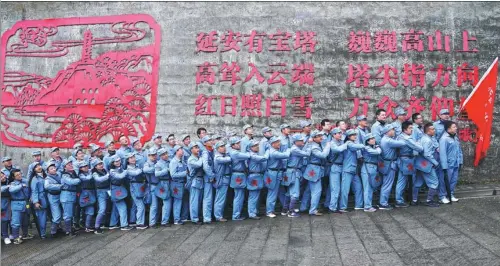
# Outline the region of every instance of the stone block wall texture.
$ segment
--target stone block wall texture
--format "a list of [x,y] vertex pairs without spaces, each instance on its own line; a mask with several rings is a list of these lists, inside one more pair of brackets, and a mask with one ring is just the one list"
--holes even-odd
[[[292,117],[292,110],[289,104],[286,117],[254,118],[235,116],[194,116],[195,99],[199,94],[214,95],[236,95],[262,93],[264,97],[277,94],[287,98],[311,93],[315,101],[312,108],[312,121],[318,124],[323,117],[335,120],[347,119],[352,109],[352,101],[346,101],[350,97],[372,97],[369,107],[369,120],[373,121],[376,104],[384,95],[396,100],[408,99],[412,96],[424,97],[426,109],[423,114],[426,121],[430,120],[429,108],[432,96],[452,98],[466,97],[473,89],[470,85],[457,88],[455,79],[456,71],[452,75],[451,85],[446,88],[431,89],[432,80],[428,73],[425,89],[406,88],[400,85],[396,88],[359,88],[346,84],[348,65],[365,63],[376,69],[385,64],[397,67],[400,74],[405,63],[422,63],[428,68],[441,64],[456,67],[464,62],[479,66],[480,77],[499,54],[500,42],[500,4],[491,2],[416,3],[404,2],[355,3],[343,2],[313,2],[309,3],[287,2],[270,3],[266,2],[229,3],[225,2],[176,3],[146,2],[44,2],[7,3],[0,3],[1,29],[2,34],[18,21],[52,18],[99,16],[129,14],[147,14],[153,17],[161,27],[162,36],[157,109],[156,132],[181,134],[190,133],[195,140],[195,129],[201,126],[207,127],[210,133],[241,132],[241,127],[247,123],[254,124],[258,135],[263,126],[277,127],[284,122],[297,126],[299,119]],[[290,53],[275,53],[264,51],[260,54],[249,53],[245,47],[238,53],[233,51],[226,53],[196,53],[196,37],[198,33],[215,30],[221,33],[229,29],[247,34],[254,30],[271,34],[278,29],[293,33],[297,31],[315,31],[317,43],[315,54],[303,54],[297,51]],[[252,61],[263,73],[269,62],[284,61],[290,66],[301,61],[315,63],[315,86],[300,86],[296,83],[282,87],[259,84],[253,81],[244,84],[238,83],[232,87],[226,83],[197,86],[195,80],[196,67],[206,61],[221,64],[225,61],[237,61],[242,67],[243,78],[248,73],[247,64]],[[467,30],[479,40],[474,44],[480,51],[474,54],[457,53],[401,52],[401,33],[416,29],[428,34],[438,30],[451,36],[454,50],[461,48],[461,30]],[[463,143],[465,162],[461,180],[471,182],[500,181],[498,165],[500,142],[496,137],[500,129],[500,120],[497,96],[493,121],[492,143],[487,157],[478,168],[472,165],[475,147],[473,143]],[[398,53],[356,54],[348,53],[347,40],[350,32],[360,30],[374,32],[388,29],[398,34]],[[30,160],[31,149],[11,147],[2,144],[0,148],[1,154],[12,156],[18,165],[27,165]],[[219,113],[219,101],[215,101],[213,109]],[[42,149],[45,155],[49,157],[49,149]],[[469,126],[461,122],[458,126]],[[262,111],[265,105],[263,100]]]

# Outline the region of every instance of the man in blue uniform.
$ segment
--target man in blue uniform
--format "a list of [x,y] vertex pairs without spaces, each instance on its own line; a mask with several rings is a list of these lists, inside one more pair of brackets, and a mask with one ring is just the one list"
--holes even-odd
[[264,183],[263,176],[265,169],[265,163],[268,158],[259,154],[259,147],[260,142],[256,140],[252,140],[250,144],[250,158],[248,162],[249,175],[247,181],[248,199],[248,210],[249,218],[252,219],[259,220],[260,218],[258,215],[258,207],[260,192],[263,187]]
[[253,138],[253,126],[249,124],[246,124],[243,128],[244,136],[241,140],[240,144],[241,146],[241,151],[243,152],[247,152],[247,150],[248,146]]
[[[325,171],[326,159],[330,152],[330,141],[326,142],[324,146],[321,144],[323,141],[324,132],[315,130],[311,134],[312,139],[313,141],[310,145],[311,154],[309,160],[308,164],[304,173],[303,172],[303,177],[308,180],[308,184],[311,195],[311,203],[309,211],[309,215],[321,216],[322,214],[318,209],[319,201],[321,196],[322,188],[321,180],[325,175]],[[330,131],[329,125],[328,128],[323,129]]]
[[299,210],[298,205],[300,193],[300,185],[302,177],[302,169],[303,165],[302,160],[310,156],[310,149],[304,149],[304,135],[300,134],[294,134],[292,137],[293,143],[294,143],[291,149],[291,153],[290,157],[287,162],[287,167],[286,172],[281,183],[283,186],[288,188],[285,201],[288,206],[285,205],[284,208],[288,209],[288,217],[292,218],[299,217]]
[[264,176],[264,181],[265,185],[268,189],[268,192],[266,200],[266,216],[272,218],[276,218],[275,211],[275,206],[281,181],[284,173],[283,169],[285,168],[284,162],[290,155],[290,150],[281,151],[282,147],[282,143],[280,138],[273,136],[268,142],[272,145],[266,153],[267,158],[268,156],[267,166],[267,170]]
[[332,165],[330,172],[330,178],[329,182],[330,192],[330,199],[328,208],[329,212],[338,213],[339,211],[338,205],[341,187],[341,177],[343,166],[343,151],[346,151],[347,145],[342,140],[343,135],[341,130],[338,126],[332,130],[333,138],[331,142],[331,149],[330,154]]
[[422,115],[419,113],[416,113],[412,114],[413,127],[413,131],[412,136],[415,141],[419,142],[424,133],[423,132],[423,125],[424,127],[423,120],[424,122]]
[[[442,177],[440,177],[439,182],[440,191],[439,196],[442,202],[449,200],[456,203],[458,200],[454,195],[455,189],[458,179],[459,170],[463,164],[463,154],[457,133],[458,129],[456,123],[448,120],[445,124],[445,131],[439,141],[439,152],[441,168],[443,171]],[[444,179],[448,179],[451,195],[447,195],[447,190],[445,184],[446,184]]]
[[394,137],[396,138],[402,133],[402,129],[401,127],[403,122],[407,121],[407,115],[406,111],[402,108],[397,108],[395,111],[395,116],[396,114],[397,118],[392,124],[394,125],[395,135]]
[[438,203],[434,201],[434,196],[438,194],[438,189],[439,181],[436,170],[439,166],[439,154],[437,150],[439,146],[438,142],[434,139],[435,129],[432,123],[427,123],[424,127],[424,134],[421,139],[420,142],[423,148],[423,152],[416,158],[415,167],[417,169],[416,182],[414,182],[413,199],[412,201],[413,205],[417,205],[418,192],[423,182],[420,182],[419,179],[423,178],[426,184],[429,189],[427,199],[426,206],[433,207],[439,207]]
[[380,142],[383,136],[382,131],[382,130],[386,123],[386,111],[383,109],[377,109],[376,114],[376,122],[372,125],[371,129],[371,133],[375,136],[376,142],[378,144],[380,144]]
[[196,225],[200,225],[203,223],[199,219],[199,203],[202,195],[202,191],[204,186],[204,178],[203,161],[200,155],[200,150],[197,143],[191,143],[189,146],[191,154],[187,162],[188,172],[188,180],[186,184],[189,190],[189,203],[190,215],[192,223]]
[[247,180],[247,160],[250,159],[250,155],[248,152],[241,150],[241,139],[238,137],[232,137],[230,140],[231,148],[232,148],[229,154],[231,158],[232,164],[231,163],[232,172],[230,184],[230,187],[234,189],[233,209],[232,220],[239,221],[245,219],[241,215],[242,210],[245,196],[245,191]]
[[214,203],[214,214],[216,221],[223,222],[227,222],[223,215],[226,199],[228,187],[231,179],[231,157],[226,154],[226,144],[222,141],[220,141],[215,144],[214,167],[215,177],[214,188],[216,189],[216,193]]
[[436,138],[438,142],[445,131],[445,122],[449,120],[450,120],[450,114],[448,109],[441,109],[439,113],[439,120],[434,122],[433,125],[436,131],[436,133],[435,138]]

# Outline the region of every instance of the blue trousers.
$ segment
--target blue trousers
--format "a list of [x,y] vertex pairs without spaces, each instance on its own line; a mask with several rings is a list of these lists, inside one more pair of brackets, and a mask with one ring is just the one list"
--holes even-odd
[[155,192],[156,185],[150,184],[151,202],[149,212],[149,226],[151,227],[155,226],[157,222],[158,206],[159,198],[155,195],[154,190]]
[[189,205],[191,221],[194,222],[198,222],[199,220],[199,203],[202,192],[203,193],[201,189],[197,189],[197,188],[192,187],[190,188],[189,199]]
[[[396,202],[399,203],[403,203],[405,202],[404,197],[404,192],[406,188],[408,179],[408,175],[402,175],[404,174],[400,171],[399,171],[397,180],[396,189]],[[413,179],[413,174],[412,177]]]
[[303,186],[305,187],[303,193],[300,206],[300,211],[302,212],[308,210],[309,208],[311,196],[310,188],[306,179],[303,179],[302,182],[303,182],[302,185]]
[[362,181],[360,176],[356,174],[352,179],[351,188],[355,197],[355,208],[363,208],[363,186]]
[[216,189],[216,193],[214,205],[214,215],[217,221],[224,217],[223,216],[224,209],[225,205],[228,187],[227,185],[222,185],[222,186]]
[[51,218],[52,216],[51,225],[51,234],[56,234],[58,226],[61,221],[61,216],[62,214],[61,209],[61,205],[59,199],[54,197],[48,196],[50,211],[51,209]]
[[295,199],[298,203],[298,201],[300,198],[300,183],[301,183],[299,179],[295,179],[294,182],[291,183],[289,187],[289,196],[291,199]]
[[70,221],[72,221],[73,217],[73,213],[75,202],[64,202],[63,204],[62,202],[63,214],[63,219],[65,222]]
[[95,228],[100,228],[102,223],[103,223],[105,218],[108,200],[108,195],[106,190],[104,189],[97,189],[96,193],[97,199],[97,203],[98,207],[96,220],[95,223]]
[[[458,167],[451,167],[442,171],[447,171],[448,178],[450,186],[451,196],[454,196],[455,187],[456,187],[458,180]],[[439,198],[442,199],[447,196],[446,188],[444,180],[444,172],[439,178]]]
[[47,211],[48,210],[40,208],[42,209],[35,209],[36,218],[39,224],[41,237],[45,237],[46,235],[46,231],[47,215]]
[[275,209],[275,206],[278,195],[279,190],[281,186],[277,183],[273,189],[268,189],[268,191],[266,201],[266,214],[274,213]]
[[170,223],[169,222],[170,217],[172,208],[172,199],[171,197],[167,197],[167,198],[163,200],[162,212],[162,216],[161,223],[163,225]]
[[[181,222],[181,213],[183,206],[183,199],[173,198],[173,209],[174,223],[178,223]],[[184,193],[186,193],[185,190]]]
[[330,172],[329,186],[330,190],[330,199],[328,208],[333,211],[338,210],[338,206],[341,187],[341,173],[337,171],[335,172]]
[[27,230],[28,226],[27,222],[28,222],[26,209],[25,211],[16,211],[12,210],[11,222],[11,226],[12,234],[13,238],[18,238],[21,226],[23,227],[23,234],[27,235]]
[[8,230],[10,221],[8,220],[3,220],[5,221],[1,221],[1,234],[2,238],[7,238],[9,237],[9,233]]
[[355,174],[354,173],[342,172],[341,188],[340,205],[340,209],[344,210],[347,209],[348,199],[348,195],[351,188],[351,185],[355,176]]
[[[128,222],[128,218],[127,205],[124,199],[122,200],[121,200],[113,202],[114,208],[116,208],[117,211],[120,218],[120,225],[121,227],[125,227],[129,225]],[[114,225],[116,224],[111,224]]]
[[249,217],[256,217],[258,212],[258,207],[260,192],[262,190],[258,189],[256,190],[249,190],[248,203],[248,211]]
[[91,226],[93,215],[94,217],[95,209],[93,205],[91,205],[89,206],[83,207],[83,212],[85,215],[85,227],[88,228],[92,228],[92,224]]
[[[288,211],[289,197],[288,187],[280,185],[279,184],[278,197],[280,202],[282,206],[282,210],[283,212],[287,212]],[[277,185],[280,183],[279,181]]]
[[241,214],[243,207],[245,195],[245,188],[234,188],[233,210],[232,218],[232,220],[241,218]]
[[363,193],[364,205],[364,209],[368,209],[372,208],[373,190],[373,189],[372,185],[370,181],[371,179],[375,179],[377,174],[376,172],[372,174],[368,173],[365,169],[367,167],[364,167],[361,172],[361,177],[364,191]]
[[311,194],[311,205],[309,209],[309,214],[313,214],[317,212],[322,190],[322,182],[320,178],[319,180],[315,182],[309,181],[308,184]]
[[[111,214],[110,221],[110,226],[116,226],[118,224],[120,215],[119,214],[118,210],[115,204],[112,204]],[[127,223],[128,225],[128,220]]]
[[[329,184],[326,186],[325,199],[324,204],[323,204],[325,208],[329,208],[331,201],[331,192],[332,190],[330,184]],[[329,183],[330,181],[330,178],[328,178]]]
[[395,172],[395,170],[391,168],[387,174],[383,175],[380,197],[380,205],[388,205],[388,202],[394,180]]
[[[181,214],[180,213],[181,220],[186,221],[184,220],[189,220],[190,216],[190,190],[186,189],[184,189],[182,201]],[[174,204],[175,206],[175,201]]]
[[[418,194],[424,182],[423,172],[418,171],[412,176],[413,180],[412,197],[412,201],[416,202],[417,200],[418,202]],[[436,179],[437,181],[437,178]]]
[[203,197],[203,218],[204,222],[211,222],[212,220],[213,200],[213,184],[208,182],[204,182]]
[[136,211],[136,223],[139,225],[145,225],[145,208],[144,199],[142,198],[133,197],[134,203],[135,201]]
[[129,214],[129,220],[131,224],[136,224],[137,222],[137,208],[134,197],[132,195],[131,197],[131,206]]

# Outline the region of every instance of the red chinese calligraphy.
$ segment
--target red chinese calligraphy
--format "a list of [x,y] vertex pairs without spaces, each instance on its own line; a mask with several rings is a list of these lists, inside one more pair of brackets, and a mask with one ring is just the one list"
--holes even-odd
[[454,100],[449,98],[445,98],[445,97],[440,98],[436,96],[433,96],[432,99],[430,108],[432,121],[433,120],[434,122],[437,118],[441,109],[448,109],[450,113],[451,118],[454,114]]
[[285,117],[286,113],[286,98],[283,98],[277,95],[275,95],[271,98],[267,98],[266,101],[266,117],[270,117],[272,115],[280,115],[281,117]]
[[412,88],[419,87],[425,87],[425,68],[423,64],[405,64],[404,67],[403,80],[403,84],[406,88],[407,87],[409,86],[411,81],[411,86]]
[[315,102],[311,94],[310,94],[306,96],[297,96],[292,98],[291,102],[293,106],[293,116],[296,117],[302,117],[308,119],[310,119],[312,114],[311,103]]
[[446,87],[449,85],[450,81],[450,72],[453,70],[452,67],[446,67],[442,64],[438,64],[437,68],[433,68],[430,70],[436,72],[436,76],[435,80],[431,86],[434,87],[441,85],[442,87]]
[[267,72],[268,73],[272,73],[267,82],[269,85],[279,83],[281,83],[282,86],[286,85],[287,81],[286,80],[281,74],[289,74],[289,72],[287,68],[285,63],[277,63],[275,64],[269,64],[270,68]]
[[356,88],[363,87],[368,87],[369,83],[370,75],[368,72],[370,68],[367,64],[359,64],[354,66],[351,64],[349,64],[348,73],[348,78],[346,82],[348,84],[355,82],[355,86]]
[[379,109],[385,109],[387,117],[391,116],[393,120],[394,118],[395,120],[396,116],[393,112],[393,108],[395,108],[400,105],[399,104],[391,100],[388,96],[384,96],[378,103],[377,106]]
[[478,82],[479,80],[478,76],[479,76],[478,66],[470,67],[469,67],[468,63],[463,63],[462,65],[457,67],[457,86],[460,87],[462,86],[464,82],[466,82],[470,84],[474,87]]
[[217,97],[215,96],[211,96],[207,97],[206,95],[201,94],[196,98],[195,103],[195,116],[202,115],[216,115],[216,113],[212,111],[212,100]]
[[241,102],[241,111],[240,115],[243,117],[247,116],[250,117],[261,117],[262,115],[261,108],[262,94],[253,94],[249,95],[242,95]]
[[348,42],[348,48],[350,53],[359,53],[361,52],[366,53],[370,53],[372,52],[371,45],[371,36],[370,32],[365,32],[359,31],[357,32],[351,31],[349,35]]
[[477,130],[469,127],[465,127],[458,130],[458,136],[461,141],[466,142],[470,142],[477,143],[478,140],[477,135]]
[[465,29],[462,33],[462,50],[457,50],[457,52],[463,52],[476,53],[480,51],[476,48],[473,48],[471,51],[469,47],[469,42],[474,41],[474,42],[477,41],[477,38],[473,36],[470,36],[469,38],[469,32],[466,30]]
[[199,51],[206,52],[215,52],[218,50],[218,46],[213,43],[217,40],[217,36],[218,36],[216,31],[213,31],[209,33],[198,33],[196,40],[196,46],[197,44],[196,52],[201,52]]
[[382,81],[375,86],[379,87],[383,86],[388,83],[393,87],[397,87],[398,83],[398,69],[397,69],[386,64],[379,68],[374,78],[377,79],[381,79]]
[[376,52],[390,52],[392,53],[397,52],[397,39],[396,32],[394,31],[390,32],[387,30],[385,30],[380,32],[376,32],[374,42],[374,47]]
[[220,82],[230,81],[233,85],[235,85],[237,80],[241,80],[241,78],[237,75],[240,71],[240,67],[239,66],[236,62],[232,62],[230,66],[227,62],[224,62],[221,67],[220,70],[221,75]]
[[402,43],[402,48],[403,52],[414,50],[421,52],[424,50],[423,47],[423,40],[420,39],[420,36],[424,33],[420,31],[416,31],[412,28],[409,32],[400,34],[404,36]]
[[262,52],[263,48],[263,39],[268,35],[264,33],[259,33],[255,30],[252,30],[250,34],[244,36],[248,38],[244,45],[249,47],[248,48],[248,52],[251,53],[255,52],[258,53]]
[[291,37],[291,34],[287,32],[282,32],[278,29],[277,33],[271,34],[269,35],[269,39],[271,39],[271,46],[273,46],[269,48],[269,51],[291,51],[290,47],[289,46],[288,41]]
[[[229,114],[233,116],[236,116],[237,110],[237,96],[226,96],[222,95],[224,96],[220,96],[220,115],[222,116],[226,116],[224,115]],[[226,110],[230,107],[230,111]]]
[[315,51],[315,46],[318,42],[313,38],[317,35],[316,34],[315,32],[303,31],[304,32],[297,31],[295,37],[295,41],[294,50],[301,48],[301,52],[304,53],[311,52],[309,53],[314,53]]
[[215,71],[211,68],[217,65],[208,62],[204,62],[203,64],[198,66],[198,70],[196,74],[196,84],[198,84],[206,82],[210,84],[214,84],[215,82]]
[[425,101],[425,98],[421,97],[422,98],[418,98],[414,96],[411,96],[409,100],[407,100],[409,104],[407,108],[406,106],[407,113],[407,117],[411,117],[413,113],[420,113],[425,110],[425,107],[420,103],[423,101]]
[[355,97],[357,98],[347,98],[347,100],[352,100],[354,105],[352,112],[349,115],[349,119],[358,115],[361,101],[363,101],[362,106],[362,114],[366,116],[367,116],[368,112],[368,103],[371,98],[369,97],[365,97],[361,98]]
[[220,52],[226,52],[232,50],[239,52],[240,50],[238,43],[242,41],[240,32],[236,32],[236,33],[231,30],[229,30],[222,36],[221,41],[224,46],[223,50]]
[[428,37],[428,51],[441,51],[450,52],[450,36],[445,34],[444,39],[444,48],[443,45],[443,39],[441,31],[437,30],[436,29],[434,36],[430,35]]
[[253,63],[250,63],[248,64],[251,69],[249,73],[243,82],[244,83],[248,82],[250,80],[255,76],[257,80],[259,83],[263,83],[265,80],[265,79],[260,73],[258,69]]
[[314,64],[310,63],[304,63],[306,64],[295,65],[294,63],[292,70],[293,71],[292,76],[292,83],[299,81],[299,85],[301,85],[301,86],[305,84],[312,85],[314,84]]

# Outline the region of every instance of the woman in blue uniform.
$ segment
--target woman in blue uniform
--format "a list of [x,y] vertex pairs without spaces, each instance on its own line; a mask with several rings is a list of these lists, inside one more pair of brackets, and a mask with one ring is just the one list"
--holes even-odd
[[47,212],[48,204],[46,192],[44,186],[46,175],[41,166],[40,163],[34,163],[33,167],[29,181],[29,185],[31,189],[31,200],[36,214],[36,218],[38,222],[40,230],[40,237],[45,240],[46,236],[46,232]]
[[79,177],[81,181],[81,188],[82,190],[79,199],[79,206],[83,208],[86,216],[85,219],[85,228],[86,226],[85,232],[93,232],[94,230],[92,224],[92,220],[95,212],[94,205],[96,201],[95,183],[92,174],[89,170],[89,164],[85,161],[83,161],[78,164],[79,170]]
[[10,218],[11,217],[10,212],[10,199],[9,186],[8,177],[6,173],[8,171],[0,171],[1,187],[1,235],[6,245],[11,244],[11,241],[9,237],[9,231],[8,233],[9,228]]
[[129,153],[125,155],[126,161],[126,168],[127,176],[130,181],[130,191],[132,199],[136,206],[136,215],[137,229],[145,229],[149,227],[145,223],[145,209],[144,198],[146,190],[146,179],[141,166],[136,162],[135,153]]
[[24,229],[27,229],[28,224],[27,225],[28,220],[23,218],[26,217],[27,207],[29,208],[29,205],[27,203],[29,199],[29,189],[26,183],[23,181],[21,171],[17,169],[13,169],[11,172],[10,179],[13,179],[9,186],[9,192],[11,196],[11,204],[12,216],[11,221],[12,235],[14,239],[13,244],[21,244],[23,241],[19,234],[21,225],[23,226],[23,233],[27,234],[27,230],[25,231]]
[[65,228],[66,236],[75,236],[76,234],[72,228],[73,214],[74,208],[77,198],[77,187],[81,182],[74,170],[72,161],[68,160],[64,160],[62,165],[64,169],[61,175],[61,191],[60,200],[62,205],[63,211],[63,219],[65,224]]
[[105,170],[103,161],[99,159],[94,159],[91,163],[92,173],[92,177],[95,183],[98,211],[95,223],[95,234],[103,234],[101,227],[105,219],[106,211],[107,204],[109,199],[108,190],[110,190],[110,178],[108,172]]
[[51,221],[51,237],[56,237],[57,230],[59,226],[61,219],[61,205],[60,201],[61,187],[61,177],[58,172],[57,163],[55,160],[49,160],[44,166],[44,170],[47,174],[44,184],[45,191],[48,193],[47,198],[49,203],[52,220]]
[[111,159],[110,171],[111,187],[111,199],[115,207],[118,211],[120,219],[121,230],[129,230],[133,229],[128,224],[127,203],[126,205],[125,199],[128,195],[125,182],[125,178],[127,177],[127,172],[122,169],[121,164],[121,158],[117,155],[113,155]]

